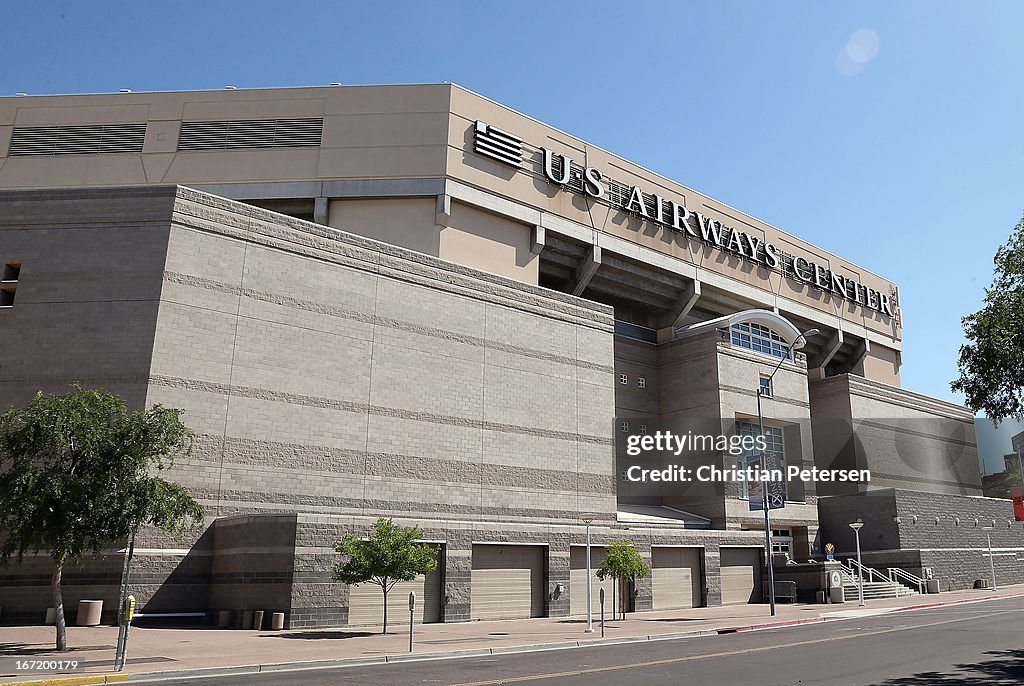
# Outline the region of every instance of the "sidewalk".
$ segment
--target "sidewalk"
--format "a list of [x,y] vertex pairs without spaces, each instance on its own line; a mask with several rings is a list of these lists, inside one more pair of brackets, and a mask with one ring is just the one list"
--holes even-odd
[[[600,642],[600,618],[594,618],[595,634],[584,634],[585,618],[575,617],[420,625],[415,626],[415,653],[408,654],[408,624],[393,624],[389,636],[381,636],[379,627],[270,631],[246,631],[202,627],[175,629],[132,627],[126,671],[132,682],[191,670],[253,672],[331,664],[340,660],[369,663],[404,659],[494,653],[546,648],[568,648]],[[690,636],[695,637],[762,628],[767,626],[826,621],[932,606],[1024,595],[1024,584],[993,590],[968,590],[896,599],[871,600],[861,609],[856,602],[839,605],[778,605],[776,618],[769,617],[768,605],[746,605],[630,614],[626,621],[606,621],[606,641],[651,640]],[[70,653],[53,653],[54,628],[30,625],[26,627],[0,627],[0,685],[48,678],[111,674],[117,627],[68,627]],[[57,674],[53,670],[28,673],[16,669],[15,660],[78,660],[79,668],[72,673]]]

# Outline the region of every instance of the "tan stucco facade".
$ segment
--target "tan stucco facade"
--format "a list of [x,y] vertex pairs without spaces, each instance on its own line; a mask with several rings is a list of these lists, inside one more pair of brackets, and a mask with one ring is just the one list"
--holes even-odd
[[[602,149],[454,84],[403,86],[360,86],[0,98],[0,188],[70,187],[178,183],[251,202],[528,283],[561,288],[602,301],[617,299],[617,317],[656,330],[748,306],[774,309],[825,333],[811,345],[811,370],[819,361],[898,386],[902,333],[898,289],[893,282],[700,193]],[[602,200],[575,193],[545,178],[543,148],[598,170],[616,184],[638,188],[649,203],[654,195],[758,240],[859,284],[891,303],[892,316],[766,266],[763,260],[745,258]],[[303,119],[323,120],[318,146],[182,150],[182,124]],[[145,123],[145,137],[139,152],[87,155],[10,154],[15,129]],[[517,168],[474,152],[474,131],[478,120],[522,139],[522,162]],[[677,322],[673,315],[693,283],[700,283],[698,305]]]

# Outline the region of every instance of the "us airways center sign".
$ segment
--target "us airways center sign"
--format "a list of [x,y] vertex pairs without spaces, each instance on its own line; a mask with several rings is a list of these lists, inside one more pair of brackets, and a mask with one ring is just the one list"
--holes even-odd
[[[889,316],[894,317],[893,295],[866,286],[854,278],[836,273],[826,266],[801,256],[787,254],[772,243],[688,208],[683,204],[644,191],[639,186],[624,184],[607,177],[598,168],[579,165],[567,155],[542,147],[544,178],[566,190],[590,198],[685,235],[689,238],[750,261],[767,269],[780,272],[787,277]],[[476,152],[513,166],[522,167],[523,141],[515,136],[478,121],[475,126],[474,148]]]
[[857,280],[837,273],[804,257],[785,254],[773,244],[700,213],[691,211],[684,205],[644,191],[639,186],[629,186],[607,179],[597,168],[579,166],[567,155],[541,147],[543,155],[543,173],[548,180],[568,190],[596,199],[603,199],[613,207],[666,227],[724,251],[729,252],[797,280],[893,317],[893,305],[890,295],[865,286]]

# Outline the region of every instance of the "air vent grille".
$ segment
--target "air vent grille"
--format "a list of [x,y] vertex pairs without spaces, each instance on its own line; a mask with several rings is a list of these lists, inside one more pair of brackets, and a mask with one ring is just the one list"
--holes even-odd
[[137,153],[142,153],[146,132],[146,123],[130,123],[128,124],[96,124],[68,126],[64,125],[37,127],[16,127],[13,132],[9,153],[10,156],[39,156]]
[[323,124],[323,118],[297,118],[289,119],[213,121],[182,122],[178,148],[181,151],[276,148],[319,147],[321,143]]

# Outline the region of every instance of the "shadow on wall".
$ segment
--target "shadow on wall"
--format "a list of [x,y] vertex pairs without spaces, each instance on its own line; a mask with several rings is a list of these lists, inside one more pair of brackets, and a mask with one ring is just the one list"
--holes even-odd
[[985,654],[993,657],[989,660],[967,664],[957,665],[958,672],[952,673],[924,672],[909,676],[884,681],[878,686],[973,686],[979,684],[990,686],[1014,686],[1024,683],[1024,650],[1008,650],[1006,651],[990,651]]
[[207,612],[209,605],[213,540],[213,526],[206,529],[184,557],[177,561],[169,571],[162,571],[160,567],[165,558],[151,558],[136,556],[133,561],[130,591],[138,597],[148,584],[153,595],[141,603],[143,612]]

